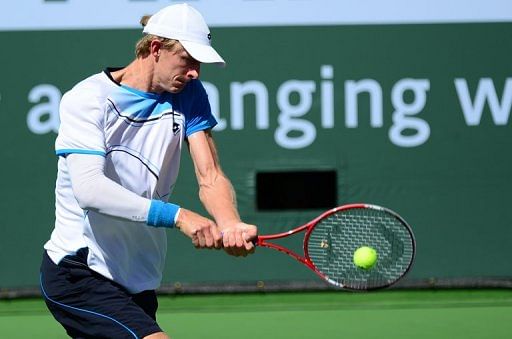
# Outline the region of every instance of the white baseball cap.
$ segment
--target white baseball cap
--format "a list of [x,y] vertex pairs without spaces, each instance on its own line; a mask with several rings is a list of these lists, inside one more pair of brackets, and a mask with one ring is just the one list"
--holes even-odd
[[215,63],[224,66],[225,62],[222,58],[211,45],[211,36],[210,31],[202,15],[193,7],[185,3],[167,6],[151,16],[143,30],[144,33],[166,38],[178,40],[192,57],[198,61],[204,63]]

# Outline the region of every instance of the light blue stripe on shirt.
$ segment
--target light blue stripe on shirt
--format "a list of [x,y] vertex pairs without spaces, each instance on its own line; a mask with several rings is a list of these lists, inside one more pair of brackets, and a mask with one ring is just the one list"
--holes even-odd
[[106,155],[106,152],[104,151],[89,150],[79,149],[58,149],[55,151],[57,156],[64,156],[70,154],[88,154],[104,156]]

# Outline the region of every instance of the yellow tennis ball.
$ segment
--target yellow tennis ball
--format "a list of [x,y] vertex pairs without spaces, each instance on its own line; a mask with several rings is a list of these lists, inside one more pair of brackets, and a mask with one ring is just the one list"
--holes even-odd
[[366,270],[371,268],[376,264],[377,258],[377,253],[375,249],[371,247],[365,246],[361,246],[363,247],[360,247],[354,252],[353,259],[354,264],[358,267]]

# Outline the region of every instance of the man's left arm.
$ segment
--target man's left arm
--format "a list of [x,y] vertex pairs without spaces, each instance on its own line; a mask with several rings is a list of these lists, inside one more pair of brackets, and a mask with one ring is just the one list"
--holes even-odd
[[250,253],[254,252],[254,245],[251,241],[257,237],[257,230],[256,226],[247,224],[241,221],[237,208],[236,197],[233,187],[230,181],[223,172],[220,166],[216,148],[213,138],[210,131],[208,130],[194,133],[188,137],[189,147],[190,152],[194,165],[195,171],[199,186],[199,196],[202,203],[208,212],[215,220],[223,236],[223,246],[227,253],[236,256],[245,256]]

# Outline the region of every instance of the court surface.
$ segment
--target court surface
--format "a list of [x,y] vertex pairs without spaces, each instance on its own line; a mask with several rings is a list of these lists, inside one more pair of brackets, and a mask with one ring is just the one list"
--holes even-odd
[[[512,290],[400,290],[365,293],[338,292],[230,294],[161,296],[158,317],[159,323],[174,339],[185,338],[189,339],[208,338],[236,339],[291,338],[391,338],[395,339],[408,338],[416,339],[425,338],[512,338]],[[67,338],[64,332],[47,311],[41,299],[24,299],[20,300],[0,300],[0,338]]]

